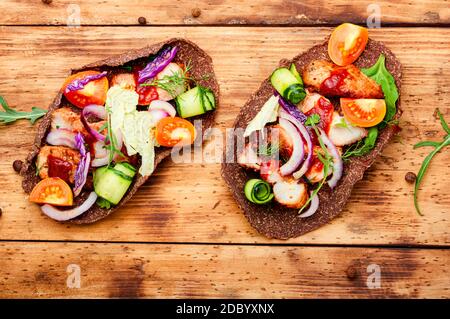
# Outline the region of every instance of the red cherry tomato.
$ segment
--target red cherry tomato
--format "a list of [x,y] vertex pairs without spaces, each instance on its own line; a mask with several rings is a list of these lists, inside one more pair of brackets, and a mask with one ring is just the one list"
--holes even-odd
[[72,75],[67,78],[63,85],[62,90],[64,95],[70,103],[80,108],[83,108],[88,105],[92,104],[103,105],[105,104],[107,92],[109,87],[108,80],[106,77],[97,80],[91,81],[85,85],[83,89],[74,91],[65,92],[67,86],[72,82],[77,79],[85,78],[86,76],[100,74],[100,72],[94,71],[84,71]]
[[332,61],[336,64],[342,66],[348,65],[354,62],[361,54],[364,50],[368,41],[368,29],[349,23],[344,23],[334,29],[331,35],[328,45],[328,53]]
[[360,99],[340,98],[340,104],[344,114],[344,117],[354,125],[362,127],[371,127],[377,125],[382,122],[385,116],[386,112],[386,105],[385,100],[381,99]]
[[41,204],[49,204],[59,206],[73,206],[73,194],[71,189],[68,184],[61,179],[56,177],[50,177],[42,180],[34,187],[30,195],[29,201]]
[[170,147],[177,145],[179,146],[192,144],[194,142],[196,133],[195,128],[192,123],[184,119],[177,117],[167,117],[162,119],[157,123],[156,132],[157,132],[156,137],[158,143],[163,146]]

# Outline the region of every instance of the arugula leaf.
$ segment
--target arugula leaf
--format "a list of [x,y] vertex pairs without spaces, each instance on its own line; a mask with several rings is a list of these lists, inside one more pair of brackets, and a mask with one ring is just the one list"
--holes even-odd
[[438,147],[441,143],[432,141],[423,141],[418,143],[413,146],[414,149],[422,147],[430,146],[434,147]]
[[381,53],[377,61],[372,67],[368,68],[362,68],[361,72],[375,81],[380,85],[384,94],[387,109],[386,114],[384,120],[384,126],[395,116],[396,112],[396,101],[398,100],[399,94],[397,88],[395,84],[395,80],[391,73],[386,69],[385,62],[385,56]]
[[0,96],[0,103],[4,111],[0,111],[0,124],[4,124],[11,123],[17,120],[26,119],[30,120],[31,124],[35,124],[36,120],[43,116],[47,113],[47,110],[41,109],[37,107],[32,107],[31,112],[25,112],[17,111],[9,107],[7,103],[4,98]]
[[96,203],[100,208],[109,209],[111,208],[111,203],[107,200],[101,197],[98,197],[96,201]]
[[447,134],[450,134],[450,129],[448,125],[443,117],[443,116],[439,109],[436,109],[436,111],[440,119],[441,125],[444,130]]
[[355,156],[362,156],[370,152],[375,146],[376,141],[378,136],[378,128],[376,127],[371,127],[368,132],[368,135],[361,141],[348,147],[342,156],[343,161],[344,160],[348,160],[350,157]]
[[420,216],[424,216],[423,215],[420,210],[418,202],[418,192],[420,184],[434,156],[438,153],[445,147],[450,145],[450,131],[449,127],[439,110],[437,108],[437,113],[439,116],[442,127],[447,134],[444,138],[442,142],[424,141],[418,143],[414,145],[414,149],[426,146],[431,146],[435,149],[428,155],[425,158],[417,175],[417,178],[415,183],[414,194],[414,204],[417,212]]
[[313,126],[319,123],[321,118],[320,119],[320,115],[316,114],[311,114],[313,115],[309,116],[305,122],[305,125],[309,126]]

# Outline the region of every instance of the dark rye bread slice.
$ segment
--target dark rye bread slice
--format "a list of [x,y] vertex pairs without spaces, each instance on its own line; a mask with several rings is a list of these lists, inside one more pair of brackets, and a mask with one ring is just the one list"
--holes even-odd
[[[388,126],[380,131],[375,148],[367,155],[360,157],[353,157],[350,161],[345,163],[343,176],[339,183],[332,192],[328,186],[323,187],[319,193],[320,204],[318,210],[313,216],[306,218],[298,218],[298,209],[290,209],[280,205],[274,201],[267,205],[256,205],[246,199],[243,189],[246,181],[251,178],[257,177],[256,173],[246,171],[236,163],[223,163],[221,173],[239,206],[243,211],[250,224],[260,233],[270,238],[285,239],[296,237],[311,231],[327,223],[340,214],[349,198],[354,185],[363,178],[364,173],[374,162],[385,146],[395,134],[398,128],[394,126]],[[393,75],[400,93],[402,70],[402,66],[393,53],[380,42],[369,40],[365,50],[354,64],[359,68],[372,66],[382,52],[386,57],[386,67]],[[268,77],[242,108],[234,124],[234,128],[245,128],[258,112],[267,100],[274,93]],[[312,60],[330,60],[327,53],[327,40],[324,43],[313,47],[304,53],[297,56],[292,60],[281,60],[280,66],[288,67],[292,61],[300,72]],[[396,118],[401,116],[400,100],[398,100]]]
[[[211,89],[214,93],[216,100],[216,108],[219,104],[219,86],[215,77],[212,61],[211,57],[191,41],[183,39],[174,38],[167,41],[148,46],[141,49],[133,50],[99,61],[71,71],[71,74],[81,71],[94,69],[95,70],[106,70],[114,72],[120,68],[124,64],[131,65],[144,63],[150,56],[156,54],[164,45],[177,46],[178,50],[174,62],[190,63],[191,68],[189,72],[192,77],[200,79],[197,83]],[[40,149],[45,143],[45,138],[50,129],[52,112],[57,109],[69,105],[60,91],[49,108],[49,111],[40,123],[32,150],[27,157],[20,173],[23,177],[22,185],[25,192],[30,193],[33,188],[40,180],[36,175],[35,161]],[[119,204],[109,209],[103,209],[96,205],[92,206],[89,210],[77,218],[70,220],[70,222],[78,224],[85,224],[92,223],[104,218],[125,204],[136,192],[140,186],[144,184],[149,177],[144,177],[137,174],[131,186],[126,194]],[[212,127],[214,120],[215,112],[209,112],[201,116],[190,118],[191,121],[201,118],[203,130]],[[171,149],[161,147],[156,149],[155,160],[155,168],[165,158],[170,155]],[[84,191],[75,200],[75,204],[77,205],[83,202],[90,192]]]

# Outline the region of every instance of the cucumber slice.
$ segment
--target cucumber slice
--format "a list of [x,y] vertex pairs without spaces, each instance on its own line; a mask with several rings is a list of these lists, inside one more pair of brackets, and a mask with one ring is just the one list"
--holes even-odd
[[195,116],[203,114],[208,111],[213,110],[215,107],[214,95],[209,89],[197,86],[190,90],[184,93],[179,95],[175,100],[176,104],[177,112],[182,118],[186,118]]
[[290,71],[300,83],[302,86],[303,84],[303,82],[301,77],[294,63],[292,63],[289,70],[290,70]]
[[298,104],[299,102],[303,100],[306,95],[303,86],[299,80],[293,75],[289,69],[285,68],[279,68],[272,73],[270,80],[274,88],[285,98],[294,104]]
[[214,95],[211,90],[207,90],[204,96],[206,101],[205,102],[205,106],[207,110],[207,111],[211,111],[215,109],[215,100]]
[[274,198],[274,194],[271,191],[270,185],[266,182],[260,179],[251,179],[246,182],[244,189],[244,193],[247,199],[252,202],[256,204],[265,204],[269,202]]
[[108,168],[107,167],[106,165],[95,170],[93,174],[93,181],[94,185],[100,180]]
[[121,171],[114,168],[103,167],[98,169],[94,172],[94,189],[98,196],[109,201],[111,203],[115,205],[118,204],[127,191],[130,186],[132,182],[132,178]]
[[132,178],[133,178],[136,172],[136,169],[130,164],[126,162],[120,162],[122,163],[117,163],[114,167],[115,170],[119,171]]

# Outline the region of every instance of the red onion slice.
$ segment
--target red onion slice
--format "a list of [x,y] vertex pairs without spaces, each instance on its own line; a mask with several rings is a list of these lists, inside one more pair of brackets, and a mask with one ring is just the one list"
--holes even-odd
[[46,142],[51,145],[58,146],[67,146],[71,148],[76,149],[76,143],[75,139],[76,133],[73,132],[69,130],[63,129],[55,129],[57,130],[53,130],[47,135],[46,140]]
[[77,217],[85,212],[94,205],[96,201],[98,196],[95,192],[91,192],[87,199],[85,200],[83,204],[75,208],[68,210],[60,210],[48,204],[42,205],[41,209],[44,214],[53,219],[59,221],[66,221]]
[[327,182],[330,188],[332,189],[335,187],[342,176],[343,172],[343,162],[338,150],[335,146],[330,140],[323,130],[319,129],[320,131],[320,136],[323,142],[329,151],[331,155],[333,158],[333,174],[331,178]]
[[286,112],[283,108],[280,108],[279,114],[280,118],[286,119],[296,126],[307,145],[307,156],[305,160],[299,170],[293,173],[294,179],[300,179],[309,169],[312,163],[312,156],[313,146],[311,138],[308,132],[302,123],[297,119],[290,114]]
[[87,117],[91,115],[95,116],[100,119],[105,120],[107,117],[107,112],[105,108],[105,107],[98,105],[89,105],[89,106],[84,107],[80,117],[82,123],[84,127],[91,136],[96,140],[101,140],[101,141],[105,140],[105,136],[97,131],[91,127],[90,126],[87,120]]
[[153,118],[155,123],[159,122],[161,119],[171,116],[166,111],[159,109],[152,109],[154,110],[150,110],[150,114],[151,114]]
[[317,194],[316,194],[312,197],[308,210],[303,213],[299,215],[299,217],[304,218],[312,216],[317,210],[319,206],[319,199]]
[[91,166],[94,167],[99,167],[107,165],[109,162],[109,155],[106,156],[101,158],[97,158],[92,161]]
[[104,141],[98,141],[92,144],[94,145],[90,146],[93,147],[95,156],[93,157],[98,158],[102,158],[108,155],[107,150],[106,150]]
[[292,154],[290,158],[284,165],[280,167],[280,172],[282,176],[287,176],[294,172],[301,164],[303,160],[304,156],[304,145],[303,140],[299,132],[295,126],[289,121],[283,118],[280,118],[279,123],[282,128],[283,128],[293,141],[293,150]]
[[[91,166],[94,167],[99,167],[107,165],[109,163],[110,151],[111,150],[105,149],[104,148],[101,154],[101,158],[96,152],[96,158],[92,161]],[[117,130],[114,136],[115,136],[116,143],[116,148],[121,151],[123,144],[123,138],[120,130]],[[104,142],[97,142],[95,147],[96,149],[105,146]],[[115,160],[120,154],[117,153],[113,156]],[[98,145],[97,147],[97,143],[99,143]]]
[[176,111],[174,107],[168,102],[160,100],[154,100],[150,103],[149,107],[149,111],[156,110],[162,110],[169,114],[171,117],[175,117],[176,115]]

